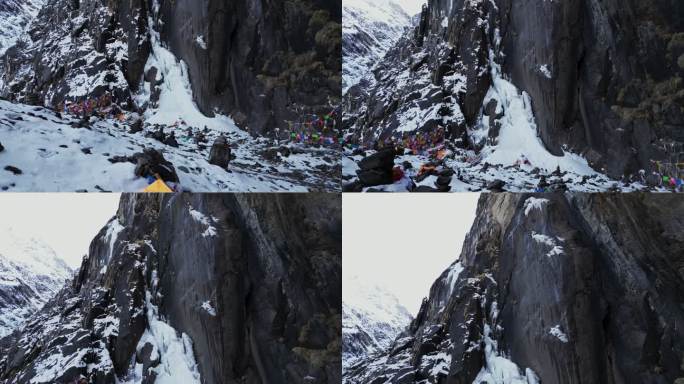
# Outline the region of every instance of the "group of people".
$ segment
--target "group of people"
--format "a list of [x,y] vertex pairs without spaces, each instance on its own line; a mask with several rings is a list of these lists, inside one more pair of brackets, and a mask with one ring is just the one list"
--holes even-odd
[[323,145],[332,146],[338,142],[338,138],[334,135],[327,135],[321,132],[299,132],[291,131],[289,137],[289,142],[311,145]]
[[358,143],[351,140],[341,140],[341,144],[348,149],[355,150],[362,147],[366,150],[373,149],[378,150],[386,148],[407,149],[416,155],[421,155],[438,156],[444,153],[444,148],[446,132],[443,126],[429,132],[423,132],[411,133],[405,132],[398,136],[391,136],[382,140],[376,140],[372,145],[367,145],[363,146]]
[[111,117],[123,122],[126,118],[126,113],[115,103],[114,103],[111,95],[107,93],[95,98],[76,101],[67,101],[61,102],[54,107],[55,111],[70,115],[84,117],[98,116],[102,118]]
[[334,130],[336,126],[336,113],[337,112],[333,111],[329,113],[324,115],[313,114],[304,116],[298,121],[287,121],[289,130],[311,129],[324,130],[326,129],[330,130]]
[[[339,143],[339,138],[336,129],[336,112],[334,111],[324,115],[313,114],[304,116],[300,121],[287,121],[289,133],[285,139],[291,142],[309,145],[322,145],[331,146]],[[276,129],[276,139],[281,141],[280,131]]]
[[663,175],[661,181],[662,179],[662,186],[680,191],[684,191],[684,179],[680,176],[673,176]]
[[415,154],[424,154],[443,145],[445,138],[445,128],[440,127],[429,132],[419,132],[415,134],[410,134],[404,133],[400,139],[398,140],[392,137],[391,140],[395,143],[399,141],[402,147],[410,150]]
[[654,161],[654,169],[650,175],[646,175],[646,171],[642,170],[639,172],[638,181],[646,185],[653,187],[661,187],[670,189],[679,192],[684,192],[684,163],[669,163],[657,161]]

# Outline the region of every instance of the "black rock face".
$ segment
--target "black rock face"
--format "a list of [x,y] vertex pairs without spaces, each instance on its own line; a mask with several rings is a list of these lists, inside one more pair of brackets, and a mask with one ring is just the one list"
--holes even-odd
[[341,371],[341,199],[336,195],[131,195],[123,197],[116,217],[95,238],[76,278],[21,331],[0,341],[0,383],[37,383],[72,382],[83,379],[91,383],[113,383],[115,377],[128,380],[136,369],[142,372],[142,382],[151,383],[169,372],[168,349],[160,348],[158,336],[170,330],[185,351],[183,362],[194,361],[202,383],[340,383]]
[[[454,139],[461,137],[466,128],[479,130],[487,119],[491,141],[495,141],[501,124],[487,112],[487,93],[492,83],[492,65],[501,66],[501,71],[517,88],[530,96],[539,135],[550,153],[560,156],[564,149],[583,154],[593,167],[615,178],[654,168],[654,161],[672,162],[682,151],[684,117],[684,6],[678,0],[664,0],[635,2],[579,0],[545,1],[461,1],[431,0],[423,10],[419,23],[411,34],[402,38],[375,69],[375,83],[352,87],[343,100],[344,126],[354,132],[357,139],[366,142],[387,138],[399,128],[416,125],[419,131],[430,132],[439,124],[448,129]],[[472,135],[468,139],[471,148],[478,149],[484,144],[479,136]]]
[[149,39],[148,10],[147,0],[119,2],[99,0],[51,0],[46,2],[37,17],[28,29],[28,37],[7,51],[0,64],[0,73],[4,82],[2,93],[10,99],[30,104],[56,106],[66,101],[80,101],[97,98],[108,92],[112,95],[112,101],[123,108],[131,110],[135,108],[132,97],[142,82],[143,70],[151,50]]
[[[295,121],[304,113],[327,114],[339,103],[341,92],[341,2],[333,0],[304,1],[280,0],[266,3],[237,0],[181,0],[163,2],[161,12],[163,23],[162,38],[177,56],[187,62],[197,103],[205,113],[210,114],[217,109],[230,112],[238,124],[247,126],[254,132],[263,133],[274,127],[287,128],[286,120]],[[203,36],[206,49],[196,42],[199,36]]]
[[[212,115],[217,111],[232,116],[238,125],[258,134],[269,133],[274,127],[287,128],[287,121],[295,121],[307,114],[326,115],[339,103],[341,91],[341,6],[339,1],[303,1],[281,0],[266,4],[231,0],[161,0],[157,1],[49,0],[30,29],[31,42],[23,42],[8,51],[1,69],[5,84],[4,95],[26,103],[56,106],[66,100],[84,100],[98,98],[109,89],[115,102],[129,110],[155,105],[159,98],[159,84],[165,80],[157,78],[157,67],[143,73],[151,51],[151,28],[160,33],[161,40],[178,58],[186,63],[196,103],[205,114]],[[150,89],[148,101],[133,97],[140,89]]]
[[380,151],[363,159],[359,163],[359,170],[357,170],[357,174],[361,183],[365,186],[374,186],[386,184],[391,184],[393,181],[393,174],[394,160],[396,155],[394,148],[388,148]]
[[[683,110],[684,100],[684,67],[678,62],[684,51],[684,6],[681,2],[664,0],[633,2],[615,1],[569,0],[557,2],[515,1],[499,1],[508,24],[502,25],[502,45],[507,56],[504,66],[516,85],[531,95],[541,138],[552,153],[557,153],[564,143],[583,152],[591,152],[590,160],[616,177],[652,167],[650,160],[669,160],[680,153],[682,148],[667,149],[667,144],[682,143],[684,128]],[[539,76],[539,67],[546,64],[552,76]]]
[[502,361],[513,364],[512,376],[523,381],[537,379],[542,383],[678,383],[684,379],[684,332],[679,325],[684,318],[684,238],[682,234],[684,205],[681,199],[671,196],[627,194],[618,195],[558,194],[539,195],[493,194],[481,197],[476,221],[466,239],[460,259],[437,279],[415,320],[384,355],[356,366],[346,378],[349,383],[391,382],[396,383],[472,383],[476,378],[485,379],[495,368],[506,369]]

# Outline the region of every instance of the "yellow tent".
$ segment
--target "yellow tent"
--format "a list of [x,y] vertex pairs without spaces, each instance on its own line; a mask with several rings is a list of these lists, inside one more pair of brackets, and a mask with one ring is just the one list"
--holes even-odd
[[146,188],[143,192],[150,193],[171,193],[174,191],[168,187],[161,179],[157,179],[157,180]]

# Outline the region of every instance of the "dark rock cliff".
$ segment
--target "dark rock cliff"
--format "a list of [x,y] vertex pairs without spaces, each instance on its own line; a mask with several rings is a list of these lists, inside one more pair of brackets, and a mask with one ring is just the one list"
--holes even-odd
[[[286,128],[285,120],[295,121],[305,113],[327,114],[339,103],[341,90],[341,2],[333,0],[294,1],[288,0],[250,2],[231,0],[182,0],[162,2],[161,17],[164,21],[162,39],[168,42],[173,52],[188,63],[197,103],[205,113],[221,110],[230,112],[237,122],[247,125],[257,132],[263,132],[275,126]],[[195,43],[198,36],[205,36],[207,49],[203,49]]]
[[145,65],[151,50],[148,34],[148,17],[146,0],[120,2],[97,0],[74,1],[52,0],[46,3],[28,30],[28,39],[23,39],[7,51],[0,66],[3,83],[3,95],[11,99],[31,104],[55,106],[67,100],[76,101],[99,97],[109,90],[115,102],[128,109],[134,108],[132,96],[141,83]]
[[551,194],[538,196],[499,194],[482,196],[477,218],[464,244],[460,260],[442,274],[434,284],[417,317],[386,354],[376,360],[358,364],[347,379],[356,383],[405,383],[424,382],[435,383],[510,382],[548,383],[678,383],[684,380],[684,332],[680,325],[684,319],[684,240],[682,236],[684,207],[682,200],[672,196],[631,194],[613,195]]
[[399,41],[375,71],[376,84],[351,88],[343,102],[345,113],[344,126],[364,142],[386,138],[399,128],[415,128],[429,132],[439,125],[446,126],[454,139],[463,139],[470,147],[478,149],[484,144],[481,137],[471,133],[487,126],[489,139],[495,142],[501,123],[500,106],[490,104],[487,94],[492,84],[492,64],[496,63],[517,88],[530,95],[539,135],[550,154],[561,155],[565,149],[583,154],[596,170],[604,169],[612,177],[634,174],[641,169],[653,169],[652,160],[671,162],[680,160],[684,138],[684,7],[679,0],[627,1],[563,0],[559,1],[510,1],[430,0],[423,10],[420,23],[413,32]]
[[327,114],[339,102],[341,90],[341,7],[339,1],[295,1],[289,0],[246,2],[229,0],[174,1],[49,0],[29,31],[30,41],[23,41],[7,52],[2,69],[5,96],[22,102],[55,106],[66,100],[84,100],[100,96],[108,89],[114,96],[114,101],[131,110],[155,104],[154,96],[148,100],[133,96],[146,87],[154,90],[158,85],[153,71],[145,75],[145,65],[150,54],[150,27],[160,32],[162,41],[176,56],[187,64],[196,103],[205,114],[223,113],[232,116],[239,125],[257,133],[266,133],[276,127],[285,128],[288,120],[293,121],[308,113]]
[[[684,55],[684,4],[675,0],[637,1],[611,1],[575,0],[555,2],[517,1],[501,1],[506,23],[502,27],[502,43],[506,56],[505,67],[515,84],[532,95],[541,138],[552,153],[558,153],[563,143],[589,153],[589,160],[607,167],[610,174],[635,173],[639,168],[650,169],[650,159],[670,161],[670,156],[681,155],[684,138]],[[538,76],[539,66],[547,65],[552,77]],[[678,148],[667,148],[672,142],[679,143]]]
[[22,330],[0,341],[0,383],[39,383],[72,382],[84,377],[91,383],[113,383],[116,378],[128,382],[152,383],[163,377],[183,378],[180,373],[189,373],[184,382],[221,383],[336,383],[340,381],[341,363],[341,201],[337,195],[253,195],[124,195],[117,216],[96,237],[77,277]]

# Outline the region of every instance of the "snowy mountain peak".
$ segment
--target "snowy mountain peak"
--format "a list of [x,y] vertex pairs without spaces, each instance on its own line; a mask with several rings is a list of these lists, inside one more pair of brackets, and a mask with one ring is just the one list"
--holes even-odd
[[72,272],[70,267],[56,253],[48,244],[41,240],[33,237],[28,237],[20,234],[11,228],[0,231],[0,257],[15,264],[24,266],[37,274],[57,276],[67,276]]
[[343,371],[372,354],[376,354],[387,349],[398,335],[410,324],[412,317],[408,311],[391,292],[380,286],[364,282],[359,278],[353,277],[346,280],[343,285]]
[[20,235],[11,229],[0,230],[0,338],[5,336],[21,326],[28,317],[40,308],[61,289],[64,283],[71,275],[72,271],[66,263],[60,258],[50,246],[40,240]]
[[372,1],[368,0],[344,0],[343,8],[343,92],[360,81],[402,35],[405,28],[411,24],[411,18],[398,3],[393,0]]
[[[410,17],[401,6],[395,0],[381,0],[377,1],[361,0],[345,0],[343,4],[344,9],[350,14],[361,12],[373,23],[381,23],[392,24],[397,23],[395,16],[399,15],[408,20]],[[352,27],[347,25],[345,23],[345,27]]]
[[3,0],[0,4],[0,55],[4,54],[7,49],[12,46],[24,31],[25,29],[37,14],[44,4],[44,0]]

